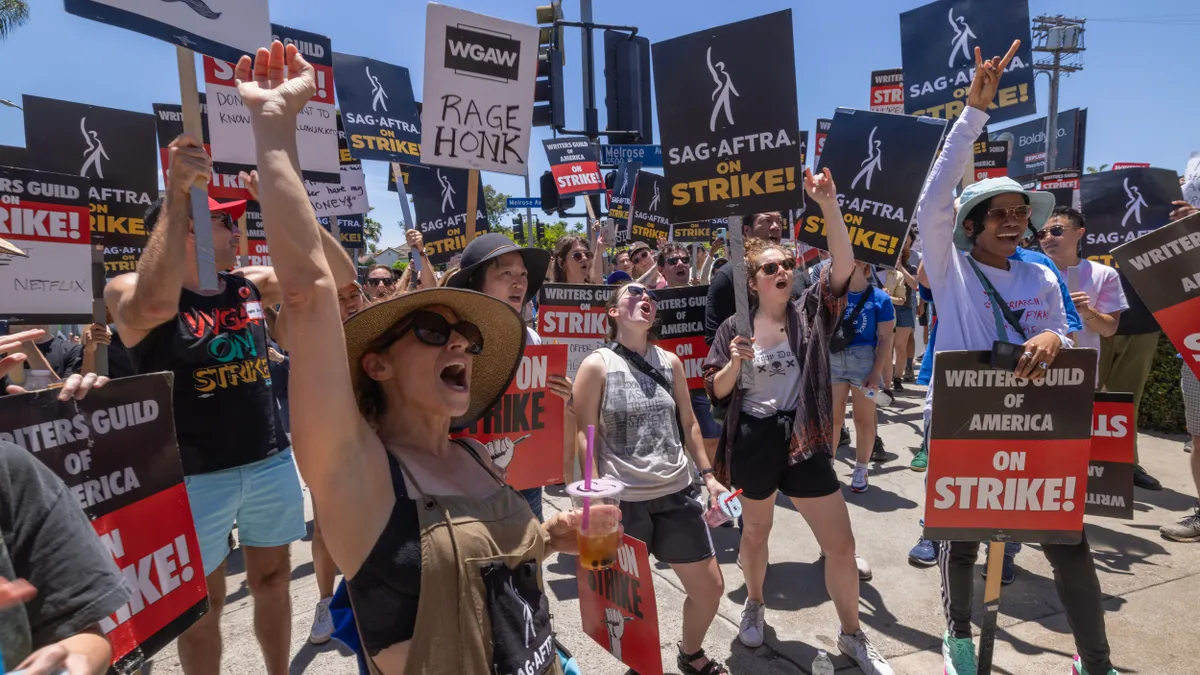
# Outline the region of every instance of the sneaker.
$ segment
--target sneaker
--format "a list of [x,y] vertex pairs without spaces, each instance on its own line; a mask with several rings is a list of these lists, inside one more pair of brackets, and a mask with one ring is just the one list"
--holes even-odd
[[[1071,675],[1088,675],[1088,672],[1082,663],[1081,659],[1078,655],[1074,655],[1073,661]],[[1119,675],[1118,671],[1114,669],[1110,669],[1106,675]]]
[[333,598],[324,598],[318,603],[316,608],[314,622],[310,631],[309,643],[319,645],[328,642],[331,638],[334,630],[334,626],[329,609],[329,604]]
[[929,567],[937,564],[937,543],[923,538],[918,540],[917,544],[909,551],[908,558],[911,564],[923,567]]
[[840,651],[851,658],[858,666],[864,675],[894,675],[894,672],[875,648],[864,631],[860,629],[850,636],[839,630],[838,639],[838,646]]
[[902,384],[902,380],[899,378],[893,378],[893,391],[906,391]]
[[867,467],[856,467],[853,472],[851,484],[850,488],[852,492],[859,493],[864,493],[868,490]]
[[1162,489],[1161,483],[1147,472],[1144,468],[1139,465],[1134,465],[1134,482],[1135,486],[1148,490],[1154,491],[1158,491]]
[[838,445],[839,448],[851,444],[851,438],[848,430],[844,425],[841,430]]
[[[1015,556],[1009,554],[1007,550],[1003,558],[1001,580],[1001,585],[1009,585],[1015,581]],[[987,577],[987,566],[986,561],[982,568],[981,575],[985,580]]]
[[756,648],[762,645],[764,641],[765,623],[765,607],[763,603],[749,599],[746,600],[742,613],[739,630],[739,640],[745,647]]
[[1198,503],[1192,514],[1183,517],[1173,524],[1165,525],[1160,528],[1160,533],[1163,538],[1179,542],[1200,542],[1200,503]]
[[1185,443],[1183,448],[1186,453],[1190,453],[1193,452],[1194,446],[1193,441],[1190,437]]
[[917,472],[923,472],[927,471],[928,465],[928,454],[923,444],[910,463],[910,470]]
[[972,638],[956,638],[945,632],[942,650],[944,662],[944,675],[977,675],[977,669],[975,653],[975,645]]
[[[857,569],[860,581],[868,581],[872,579],[873,575],[872,569],[866,560],[856,553],[855,556],[856,569]],[[824,550],[819,550],[819,557],[822,559],[826,558]]]
[[884,445],[880,437],[877,435],[874,442],[871,456],[870,457],[870,461],[877,462],[886,462],[889,458],[884,448]]
[[904,382],[912,383],[915,382],[915,378],[914,371],[912,366],[908,366],[905,370],[902,378]]

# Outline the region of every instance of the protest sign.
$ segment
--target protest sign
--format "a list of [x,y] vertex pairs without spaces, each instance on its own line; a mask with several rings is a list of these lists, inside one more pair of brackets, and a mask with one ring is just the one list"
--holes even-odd
[[426,14],[425,61],[423,100],[430,105],[423,116],[420,155],[422,163],[519,175],[527,174],[538,54],[538,28],[474,13],[440,4],[429,3]]
[[261,207],[257,201],[247,201],[245,215],[248,258],[243,264],[253,266],[268,266],[272,265],[262,219]]
[[1122,392],[1096,392],[1095,397],[1086,496],[1085,514],[1131,520],[1133,515],[1135,445],[1133,440],[1136,433],[1133,394]]
[[1151,166],[1151,163],[1133,162],[1114,162],[1109,169],[1114,171],[1131,168],[1147,168]]
[[561,344],[527,345],[516,373],[505,394],[478,422],[454,436],[469,437],[486,445],[493,462],[505,472],[507,484],[519,490],[560,483],[564,481],[564,401],[547,386],[548,375],[566,375],[568,346]]
[[1182,186],[1182,192],[1185,200],[1191,205],[1200,208],[1200,152],[1193,152],[1187,164],[1184,175],[1184,182]]
[[929,432],[930,441],[924,537],[937,541],[971,541],[1004,540],[1044,543],[1075,544],[1081,539],[1091,438],[1096,359],[1095,350],[1061,350],[1042,380],[1019,379],[1011,372],[990,367],[991,351],[939,352],[934,366],[933,409]]
[[608,208],[608,216],[614,220],[616,225],[616,247],[624,247],[630,243],[630,222],[633,196],[637,177],[641,167],[639,162],[627,162],[619,165],[616,170],[616,175],[613,189],[610,193]]
[[411,163],[418,163],[420,155],[420,116],[414,98],[408,69],[359,56],[333,53],[334,83],[351,154],[356,158]]
[[393,162],[389,162],[388,187],[388,191],[393,192],[398,192],[396,183],[397,175],[401,177],[406,188],[409,186],[410,165]]
[[[272,25],[274,39],[289,44],[295,44],[316,71],[316,92],[297,116],[296,141],[300,167],[305,180],[329,183],[338,183],[338,139],[335,118],[332,54],[329,37],[276,25]],[[206,56],[203,60],[204,79],[209,111],[208,126],[211,136],[211,153],[215,170],[220,173],[236,174],[240,171],[248,172],[257,166],[256,144],[249,111],[240,97],[234,77],[234,64]]]
[[669,200],[666,195],[668,181],[664,176],[644,171],[637,171],[632,202],[630,222],[630,242],[642,241],[655,246],[659,238],[667,238],[671,231],[669,212]]
[[825,143],[829,130],[832,125],[832,119],[817,118],[814,140],[815,146],[813,156],[813,166],[817,165],[823,152]]
[[538,304],[537,331],[545,343],[568,345],[567,376],[574,378],[580,364],[590,353],[604,344],[606,328],[605,304],[617,287],[576,284],[546,283],[538,292]]
[[20,168],[26,168],[28,165],[28,154],[26,148],[22,147],[12,146],[0,145],[0,166],[4,166]]
[[1112,251],[1113,258],[1181,355],[1186,365],[1200,378],[1200,214],[1193,214],[1118,247]]
[[564,198],[581,195],[602,193],[606,189],[603,177],[599,170],[599,156],[597,146],[585,137],[564,137],[555,139],[547,139],[543,142],[559,196]]
[[257,48],[269,46],[271,38],[267,0],[241,0],[234,2],[215,0],[188,0],[153,2],[145,0],[65,0],[65,8],[68,13],[109,24],[154,37],[215,58],[235,63],[243,54],[254,55]]
[[987,109],[993,123],[1035,114],[1033,57],[1028,0],[939,0],[900,14],[905,113],[912,115],[923,115],[949,120],[959,117],[965,107],[975,65],[974,49],[978,47],[985,58],[1006,54],[1014,40],[1020,40],[1022,44],[1005,70],[1002,86]]
[[353,157],[348,147],[346,135],[342,127],[341,115],[336,116],[340,181],[336,183],[316,182],[305,180],[305,187],[317,217],[328,217],[366,213],[370,210],[361,161]]
[[59,401],[55,390],[0,397],[0,440],[26,448],[65,483],[70,497],[82,510],[130,584],[132,600],[99,624],[113,646],[113,669],[122,674],[134,673],[153,655],[174,640],[208,610],[207,589],[175,435],[172,410],[172,375],[159,373],[118,379],[78,400]]
[[657,338],[653,343],[661,348],[677,355],[683,364],[689,389],[703,389],[702,364],[708,354],[708,347],[704,341],[705,331],[705,312],[709,286],[705,285],[664,288],[656,291],[658,296],[657,309],[658,325],[655,331]]
[[[721,221],[705,221],[696,223],[678,223],[671,226],[672,235],[670,240],[677,243],[697,243],[708,244],[712,242],[714,222],[719,223]],[[724,225],[718,224],[717,228]]]
[[799,132],[800,140],[799,144],[800,146],[800,168],[803,169],[807,164],[808,140],[808,130],[802,130]]
[[19,324],[59,324],[92,323],[93,306],[92,243],[88,220],[88,181],[83,177],[0,166],[0,237],[26,253],[27,257],[7,255],[0,258],[0,288],[4,288],[4,301],[0,306],[0,317]]
[[1086,232],[1081,243],[1081,255],[1087,259],[1109,265],[1114,264],[1111,252],[1114,247],[1129,242],[1158,229],[1169,222],[1169,215],[1174,208],[1170,202],[1182,199],[1178,176],[1174,171],[1152,168],[1139,168],[1086,174],[1081,177],[1080,198],[1082,209],[1087,218]]
[[[1045,172],[1046,137],[1047,117],[1037,119],[1001,129],[989,131],[989,139],[995,141],[1005,141],[1009,142],[1008,176],[1017,180]],[[1087,109],[1072,109],[1058,113],[1057,136],[1057,154],[1053,165],[1057,169],[1082,169],[1084,165]]]
[[658,618],[647,544],[624,533],[617,554],[617,563],[605,570],[587,570],[577,561],[578,596],[584,632],[634,672],[643,675],[663,675]]
[[[469,170],[437,166],[422,167],[412,166],[409,170],[408,190],[413,200],[417,220],[416,227],[423,235],[425,248],[430,260],[436,264],[448,262],[455,254],[460,254],[467,244],[466,235],[468,211]],[[479,182],[476,189],[476,234],[487,232],[489,224],[483,185]]]
[[[818,170],[829,168],[838,187],[838,197],[857,260],[872,264],[893,267],[900,253],[923,183],[935,156],[947,123],[943,120],[838,108],[817,166]],[[824,218],[819,208],[807,208],[798,237],[804,243],[827,250]]]
[[982,143],[976,143],[974,158],[975,180],[980,181],[987,179],[1007,176],[1007,163],[1009,151],[1009,144],[1005,141],[986,141]]
[[669,188],[671,218],[683,222],[695,222],[724,216],[799,208],[802,198],[800,157],[792,15],[790,9],[721,26],[660,42],[652,46],[657,111],[665,158],[664,169]]
[[[1080,171],[1068,170],[1041,174],[1024,179],[1021,184],[1024,189],[1048,192],[1053,195],[1057,206],[1069,206],[1078,210],[1081,206],[1080,187]],[[1091,229],[1090,222],[1087,229]]]
[[904,101],[903,70],[898,68],[886,70],[873,71],[871,75],[870,103],[869,109],[873,112],[900,114],[905,114]]
[[[161,104],[157,103],[153,105],[159,149],[160,165],[165,186],[169,167],[169,144],[184,132],[182,107],[177,104]],[[218,201],[231,200],[247,200],[252,198],[237,173],[219,173],[214,166],[208,188],[209,195]],[[201,119],[203,135],[202,142],[206,151],[212,154],[209,139],[206,98],[204,94],[200,94]]]
[[331,233],[334,219],[338,227],[338,238],[343,247],[351,252],[365,247],[365,237],[364,230],[366,217],[362,214],[352,214],[332,217],[318,217],[318,223]]
[[147,210],[158,195],[158,177],[154,159],[157,152],[154,115],[145,114],[26,95],[23,99],[26,145],[34,169],[81,176],[89,180],[90,225],[93,243],[104,244],[105,277],[110,277],[135,270],[137,261],[148,239],[143,220]]

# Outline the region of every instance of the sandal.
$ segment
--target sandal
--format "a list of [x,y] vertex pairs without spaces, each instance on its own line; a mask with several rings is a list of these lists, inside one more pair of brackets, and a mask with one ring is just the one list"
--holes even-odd
[[677,666],[683,675],[717,675],[728,674],[728,671],[721,662],[715,660],[711,660],[702,669],[698,669],[691,665],[691,662],[705,657],[705,651],[701,649],[692,654],[686,654],[683,650],[681,644],[676,644],[679,651],[677,659]]

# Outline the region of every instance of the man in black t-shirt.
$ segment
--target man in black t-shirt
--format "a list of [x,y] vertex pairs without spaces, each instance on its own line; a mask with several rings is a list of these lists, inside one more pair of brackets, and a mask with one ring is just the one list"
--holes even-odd
[[[283,297],[272,267],[234,268],[239,241],[236,222],[245,209],[245,202],[219,203],[209,198],[211,222],[198,224],[191,219],[190,187],[210,176],[212,162],[197,139],[185,133],[169,144],[166,197],[152,206],[143,223],[151,235],[135,272],[114,277],[105,288],[105,301],[138,372],[171,371],[175,373],[173,398],[176,432],[209,591],[210,611],[178,639],[184,673],[219,673],[221,660],[220,616],[225,597],[225,560],[229,553],[229,535],[236,521],[245,559],[247,584],[255,603],[255,629],[269,675],[288,673],[291,631],[289,544],[306,534],[302,492],[288,439],[281,424],[270,384],[265,307],[277,305]],[[216,291],[201,291],[193,231],[200,226],[211,228],[218,287]],[[354,267],[338,242],[326,232],[321,242],[340,287],[354,280]],[[257,192],[257,175],[241,175],[253,196]]]

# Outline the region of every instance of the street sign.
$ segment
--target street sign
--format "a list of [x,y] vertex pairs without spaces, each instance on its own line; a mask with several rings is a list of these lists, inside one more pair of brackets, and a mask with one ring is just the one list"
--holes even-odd
[[610,165],[615,165],[625,162],[640,162],[643,167],[663,167],[661,145],[601,145],[601,164]]
[[511,209],[532,208],[541,208],[541,201],[540,197],[519,198],[513,197],[508,197],[506,204],[507,208]]

